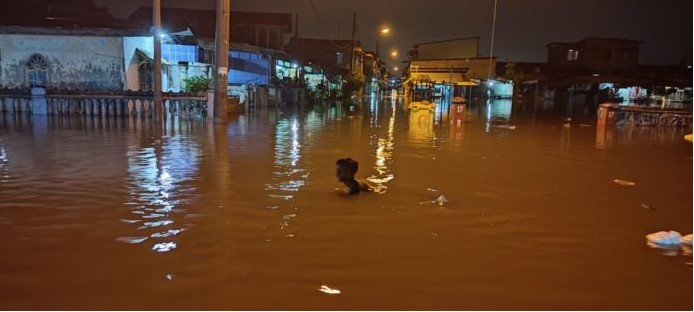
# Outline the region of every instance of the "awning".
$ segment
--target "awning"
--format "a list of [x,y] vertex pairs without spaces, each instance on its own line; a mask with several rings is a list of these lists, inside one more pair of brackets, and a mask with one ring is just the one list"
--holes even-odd
[[457,85],[466,86],[476,86],[480,84],[470,79],[464,74],[462,73],[447,73],[435,72],[437,73],[429,72],[419,72],[415,73],[411,73],[411,81],[427,81],[443,83],[453,83]]

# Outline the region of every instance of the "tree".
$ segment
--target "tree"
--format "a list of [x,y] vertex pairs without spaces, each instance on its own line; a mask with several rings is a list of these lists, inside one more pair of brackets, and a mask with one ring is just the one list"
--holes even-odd
[[516,64],[512,62],[505,64],[505,70],[504,77],[507,81],[511,81],[514,85],[518,85],[520,83],[524,80],[524,74],[521,70],[517,70],[516,68]]
[[342,90],[343,97],[348,97],[352,96],[355,92],[359,94],[363,90],[365,83],[365,76],[361,73],[357,73],[355,74],[351,74],[347,77],[346,81],[343,85]]

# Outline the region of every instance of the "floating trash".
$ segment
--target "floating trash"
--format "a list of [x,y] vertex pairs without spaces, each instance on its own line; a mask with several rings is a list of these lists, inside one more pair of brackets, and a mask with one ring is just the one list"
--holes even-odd
[[167,242],[165,243],[159,243],[155,244],[152,248],[153,251],[158,252],[167,252],[176,249],[177,246],[176,243],[171,242]]
[[324,293],[329,294],[340,294],[341,292],[341,291],[337,289],[333,289],[325,285],[322,285],[318,290]]
[[692,234],[690,234],[683,236],[677,231],[660,231],[646,235],[647,243],[648,247],[664,250],[664,255],[669,256],[677,256],[680,254],[687,256],[692,254]]
[[660,231],[646,235],[647,242],[658,245],[680,245],[682,242],[682,237],[680,233],[676,231]]
[[444,204],[445,203],[450,202],[450,201],[446,199],[443,195],[441,195],[434,200],[435,203],[438,203],[439,206],[443,206]]
[[287,221],[297,216],[296,214],[289,214],[282,217],[282,219],[286,221]]
[[631,181],[619,179],[614,179],[613,182],[619,185],[624,186],[635,186],[636,184],[636,183]]
[[440,195],[440,196],[433,200],[427,201],[423,201],[419,203],[422,204],[429,204],[433,203],[434,204],[438,204],[439,206],[443,206],[445,202],[446,203],[450,202],[449,200],[444,197],[446,196]]
[[165,278],[170,281],[173,280],[173,279],[175,275],[173,274],[167,274],[166,273]]
[[516,126],[510,125],[493,125],[493,127],[503,129],[511,130],[515,130],[516,128]]
[[641,208],[647,209],[649,210],[653,210],[655,209],[651,206],[647,204],[641,204]]
[[684,140],[689,141],[687,142],[692,142],[693,138],[693,134],[688,134],[684,135]]

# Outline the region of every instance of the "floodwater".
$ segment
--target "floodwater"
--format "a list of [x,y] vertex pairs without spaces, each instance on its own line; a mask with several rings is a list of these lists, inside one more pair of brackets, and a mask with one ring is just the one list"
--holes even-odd
[[[661,230],[676,230],[684,235],[692,232],[692,145],[681,138],[692,129],[597,127],[594,118],[573,109],[571,122],[565,126],[567,111],[548,109],[543,105],[508,102],[473,103],[464,110],[440,104],[437,110],[407,111],[400,100],[366,100],[355,105],[335,103],[251,110],[221,126],[181,117],[156,126],[146,119],[0,116],[0,310],[156,310],[353,310],[692,310],[692,259],[691,250],[648,248],[644,235]],[[347,197],[335,177],[335,161],[343,156],[359,160],[358,178],[372,185],[375,191]],[[615,178],[635,182],[633,186],[616,185]]]

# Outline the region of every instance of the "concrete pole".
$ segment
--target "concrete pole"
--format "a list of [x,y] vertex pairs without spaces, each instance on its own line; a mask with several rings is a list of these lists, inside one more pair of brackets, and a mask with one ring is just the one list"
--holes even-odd
[[216,35],[215,53],[216,59],[216,82],[215,86],[213,114],[215,123],[227,123],[227,114],[226,110],[228,97],[227,98],[228,74],[229,48],[230,0],[217,0]]
[[153,0],[153,16],[154,32],[153,36],[154,44],[154,57],[153,80],[153,84],[152,88],[153,92],[153,102],[154,108],[153,117],[157,120],[163,120],[164,112],[162,92],[162,73],[161,50],[161,4],[160,0]]
[[356,12],[357,11],[353,12],[353,21],[352,25],[351,42],[350,47],[351,47],[350,68],[350,75],[353,75],[355,71],[354,72],[355,62],[355,56],[356,26]]

